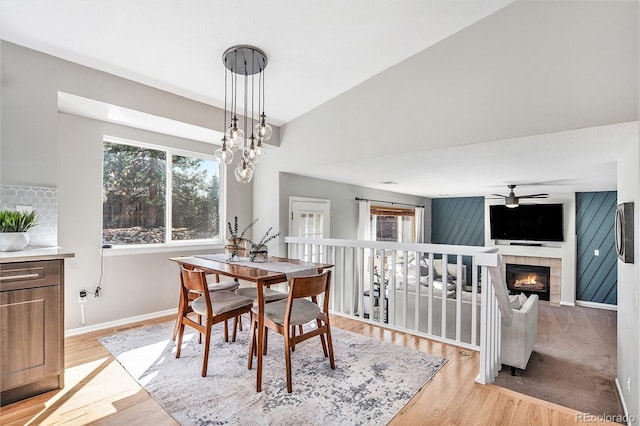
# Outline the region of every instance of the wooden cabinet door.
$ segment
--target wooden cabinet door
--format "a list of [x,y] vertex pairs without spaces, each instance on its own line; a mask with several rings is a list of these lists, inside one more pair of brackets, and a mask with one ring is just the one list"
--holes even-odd
[[61,285],[51,285],[6,291],[0,292],[0,386],[2,391],[33,382],[43,378],[63,374],[63,353]]

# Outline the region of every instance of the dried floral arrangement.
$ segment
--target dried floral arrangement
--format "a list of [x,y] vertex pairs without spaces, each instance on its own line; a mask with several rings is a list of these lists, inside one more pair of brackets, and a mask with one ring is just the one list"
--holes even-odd
[[244,238],[245,233],[259,220],[256,219],[244,228],[238,236],[238,218],[236,215],[234,218],[234,224],[232,227],[231,222],[228,222],[228,228],[230,235],[230,239],[235,239],[249,241],[249,240]]
[[272,231],[273,227],[270,227],[262,238],[260,239],[258,243],[255,243],[251,241],[248,241],[251,243],[252,249],[256,249],[267,244],[269,242],[276,238],[280,235],[280,232],[270,235],[271,230]]

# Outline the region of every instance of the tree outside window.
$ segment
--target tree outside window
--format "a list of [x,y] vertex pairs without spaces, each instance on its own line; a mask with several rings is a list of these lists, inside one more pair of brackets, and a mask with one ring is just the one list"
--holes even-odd
[[103,242],[116,245],[167,244],[173,241],[196,240],[219,240],[220,183],[218,163],[213,160],[172,153],[170,150],[105,141],[103,155]]

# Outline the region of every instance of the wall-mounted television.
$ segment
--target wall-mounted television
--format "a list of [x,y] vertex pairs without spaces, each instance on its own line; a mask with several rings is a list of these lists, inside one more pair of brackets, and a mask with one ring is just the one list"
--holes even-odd
[[490,205],[490,235],[491,239],[526,241],[557,242],[564,241],[563,228],[563,204],[522,204],[515,208],[509,208],[503,205]]

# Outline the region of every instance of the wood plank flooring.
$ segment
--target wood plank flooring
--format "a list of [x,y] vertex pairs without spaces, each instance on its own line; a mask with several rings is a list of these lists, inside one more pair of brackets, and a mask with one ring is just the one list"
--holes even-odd
[[[447,358],[448,362],[434,378],[416,394],[412,400],[391,421],[390,425],[419,425],[436,424],[459,425],[564,425],[577,424],[576,411],[492,385],[479,385],[473,381],[478,373],[479,356],[477,352],[340,317],[334,316],[331,325],[403,346]],[[167,321],[171,316],[67,338],[65,342],[65,388],[2,407],[0,411],[0,424],[5,426],[22,425],[122,425],[177,425],[176,421],[155,402],[102,346],[95,338],[127,329]]]

